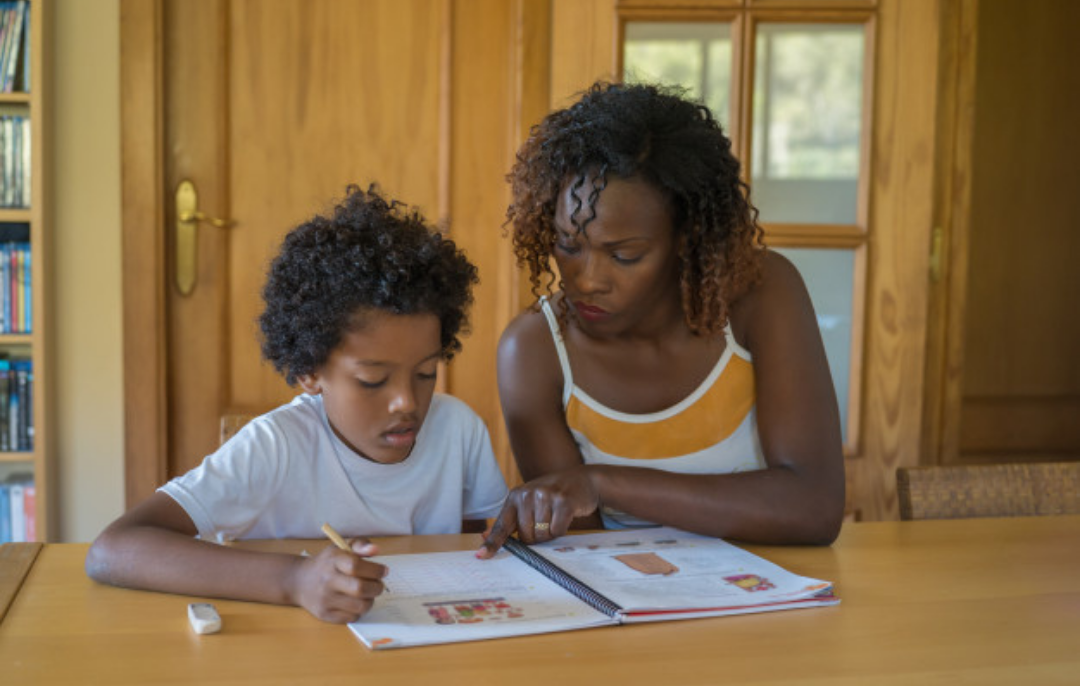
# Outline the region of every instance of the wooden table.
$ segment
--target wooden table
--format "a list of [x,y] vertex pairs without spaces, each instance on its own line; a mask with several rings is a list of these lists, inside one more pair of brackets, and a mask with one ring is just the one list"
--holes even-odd
[[[846,524],[839,540],[831,548],[746,547],[800,574],[832,580],[843,602],[837,607],[595,629],[484,642],[370,652],[344,627],[322,623],[297,608],[214,600],[224,621],[223,633],[199,637],[187,626],[186,607],[192,598],[106,587],[90,581],[83,572],[85,544],[52,544],[42,547],[0,624],[0,680],[4,685],[49,683],[158,684],[488,684],[564,686],[571,684],[898,684],[1080,684],[1080,516]],[[474,548],[477,536],[387,538],[381,542],[384,553]],[[18,543],[0,548],[0,565],[20,559]],[[313,553],[323,542],[278,542],[274,548],[304,546]],[[0,577],[12,589],[11,563]]]

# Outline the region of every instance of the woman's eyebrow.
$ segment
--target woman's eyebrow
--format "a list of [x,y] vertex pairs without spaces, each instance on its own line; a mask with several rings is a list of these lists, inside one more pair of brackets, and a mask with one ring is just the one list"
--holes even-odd
[[636,242],[644,242],[648,241],[648,238],[643,236],[633,236],[614,240],[601,242],[601,247],[610,248],[618,247],[624,244]]

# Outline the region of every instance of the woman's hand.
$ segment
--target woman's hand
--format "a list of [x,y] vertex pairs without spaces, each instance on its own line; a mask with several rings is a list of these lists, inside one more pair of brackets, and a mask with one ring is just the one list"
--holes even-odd
[[567,533],[574,518],[591,515],[600,506],[599,493],[587,467],[581,466],[537,478],[510,491],[501,511],[485,538],[483,545],[477,552],[477,556],[484,559],[492,557],[510,535],[516,532],[521,540],[529,544],[551,540]]
[[309,558],[299,558],[293,578],[291,595],[294,603],[302,607],[321,620],[334,623],[348,623],[357,620],[371,608],[374,600],[384,589],[381,579],[387,574],[386,566],[363,559],[377,553],[376,546],[362,539],[353,539],[349,542],[352,552],[347,552],[329,544],[319,554]]

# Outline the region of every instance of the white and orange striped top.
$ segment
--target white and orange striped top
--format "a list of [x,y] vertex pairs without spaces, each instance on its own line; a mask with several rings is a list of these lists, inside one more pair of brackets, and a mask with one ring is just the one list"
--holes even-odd
[[[677,473],[698,474],[730,473],[762,469],[766,466],[757,430],[753,368],[750,353],[736,343],[729,326],[725,328],[726,347],[718,362],[697,389],[679,403],[661,411],[645,414],[630,414],[617,411],[600,404],[575,384],[557,318],[548,300],[544,297],[540,302],[555,343],[564,379],[563,402],[567,423],[586,463],[653,468]],[[602,514],[608,529],[652,525],[626,513],[604,508]]]

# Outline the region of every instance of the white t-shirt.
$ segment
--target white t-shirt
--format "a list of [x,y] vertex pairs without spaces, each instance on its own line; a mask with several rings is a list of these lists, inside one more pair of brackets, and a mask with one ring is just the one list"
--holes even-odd
[[196,468],[159,488],[179,503],[193,520],[203,540],[220,540],[265,538],[322,538],[321,525],[327,522],[345,536],[460,533],[462,519],[484,519],[498,514],[508,489],[496,463],[485,424],[466,403],[450,396],[435,394],[410,456],[398,464],[380,464],[360,457],[335,435],[327,420],[321,396],[299,395],[290,403],[254,419]]

